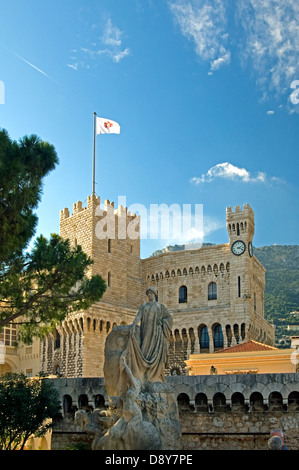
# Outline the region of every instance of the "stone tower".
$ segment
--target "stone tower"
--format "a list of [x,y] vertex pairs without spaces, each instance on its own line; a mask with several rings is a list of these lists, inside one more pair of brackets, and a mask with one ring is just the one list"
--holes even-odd
[[99,197],[91,196],[87,198],[87,206],[83,208],[81,200],[74,204],[72,215],[66,207],[60,213],[60,234],[64,239],[68,238],[73,245],[81,245],[84,252],[92,258],[94,262],[90,269],[89,275],[99,274],[106,282],[107,288],[100,302],[96,303],[86,311],[78,312],[70,315],[42,345],[42,370],[52,373],[58,372],[65,376],[89,377],[94,376],[103,376],[104,350],[106,336],[115,325],[132,323],[138,308],[142,302],[141,298],[142,292],[141,280],[139,222],[139,217],[128,212],[126,208],[119,206],[115,211],[114,204],[108,200],[101,206]]
[[269,342],[270,335],[267,332],[266,323],[264,319],[264,301],[265,279],[265,269],[261,264],[253,255],[253,239],[255,230],[254,213],[249,204],[244,204],[243,209],[239,206],[235,206],[234,212],[230,206],[226,210],[226,224],[229,237],[229,245],[231,254],[230,261],[232,275],[230,283],[231,296],[231,313],[238,318],[243,318],[244,322],[247,327],[246,336],[247,340],[254,339],[263,342]]

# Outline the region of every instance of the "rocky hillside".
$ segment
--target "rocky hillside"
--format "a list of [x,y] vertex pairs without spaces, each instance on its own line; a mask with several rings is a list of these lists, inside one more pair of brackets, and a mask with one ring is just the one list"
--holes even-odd
[[299,245],[273,245],[258,248],[254,248],[254,254],[266,269],[265,309],[265,316],[267,320],[273,322],[276,327],[276,344],[283,347],[288,347],[291,342],[287,339],[291,335],[298,335],[299,331],[295,328],[299,323]]

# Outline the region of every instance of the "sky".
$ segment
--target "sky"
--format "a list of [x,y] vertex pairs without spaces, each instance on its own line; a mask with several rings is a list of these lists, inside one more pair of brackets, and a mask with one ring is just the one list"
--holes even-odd
[[152,205],[177,205],[181,208],[190,207],[195,224],[195,207],[202,207],[203,221],[201,229],[197,225],[177,238],[148,236],[141,240],[141,257],[145,257],[169,244],[202,241],[216,244],[228,242],[225,219],[227,207],[249,203],[255,213],[255,227],[254,246],[298,244],[299,64],[299,4],[296,0],[149,0],[11,0],[0,0],[0,128],[5,128],[14,141],[32,133],[54,145],[59,158],[59,166],[44,180],[43,193],[37,212],[39,219],[36,235],[59,233],[59,211],[67,206],[72,211],[73,203],[81,200],[84,206],[92,192],[93,124],[94,115],[116,121],[120,126],[120,134],[96,135],[96,195],[116,203],[125,200],[128,208],[145,207],[149,216]]

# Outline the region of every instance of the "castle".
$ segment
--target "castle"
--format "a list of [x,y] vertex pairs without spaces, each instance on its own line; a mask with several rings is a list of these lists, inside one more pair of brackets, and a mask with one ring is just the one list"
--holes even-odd
[[[187,375],[186,362],[190,354],[213,352],[251,339],[274,346],[274,327],[264,319],[265,269],[253,254],[252,245],[254,233],[254,212],[248,204],[226,209],[226,222],[229,239],[228,243],[175,252],[167,252],[144,259],[140,259],[140,217],[121,206],[115,209],[114,204],[106,199],[104,209],[100,209],[100,198],[93,195],[87,198],[87,206],[83,208],[81,200],[74,205],[72,215],[67,208],[60,212],[60,235],[64,238],[69,238],[73,245],[78,244],[95,261],[90,270],[90,275],[99,274],[106,280],[107,288],[101,300],[86,311],[70,314],[55,331],[42,342],[40,354],[40,369],[50,374],[58,373],[65,377],[103,377],[105,339],[115,325],[132,323],[139,307],[146,300],[145,295],[146,288],[151,285],[158,289],[158,301],[166,306],[174,319],[169,354],[168,375]],[[107,221],[108,216],[116,236],[110,234]],[[137,236],[128,236],[129,229]],[[106,225],[106,232],[102,229]]]

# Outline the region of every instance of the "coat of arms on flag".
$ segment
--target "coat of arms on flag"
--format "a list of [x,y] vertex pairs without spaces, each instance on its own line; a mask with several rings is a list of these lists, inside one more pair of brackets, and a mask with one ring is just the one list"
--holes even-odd
[[96,134],[109,134],[113,133],[118,134],[120,133],[120,125],[116,122],[109,119],[102,118],[96,117]]

